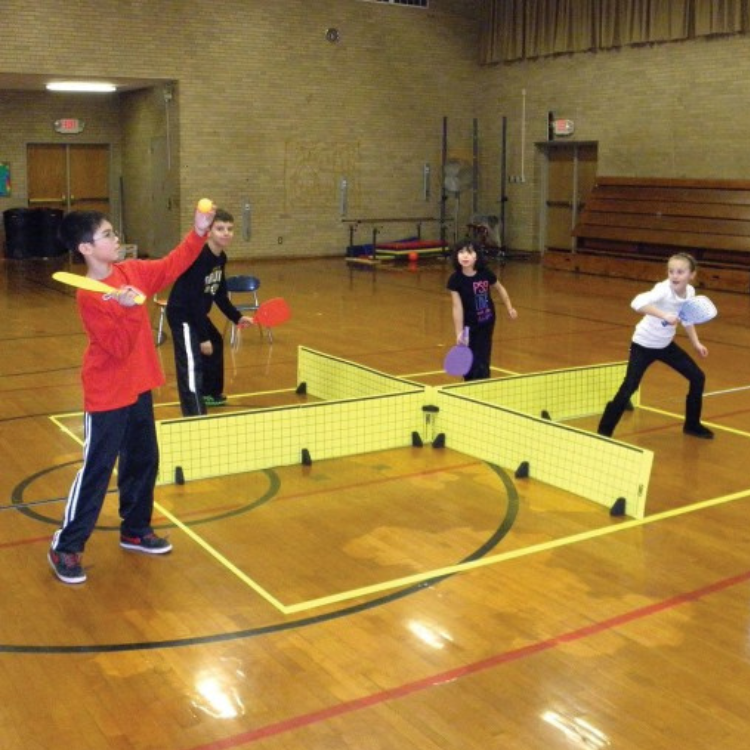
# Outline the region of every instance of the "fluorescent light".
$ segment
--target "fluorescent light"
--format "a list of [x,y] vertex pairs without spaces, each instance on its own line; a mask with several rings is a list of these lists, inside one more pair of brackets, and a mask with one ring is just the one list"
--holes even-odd
[[46,88],[51,91],[74,92],[105,93],[110,93],[116,91],[116,87],[114,84],[97,82],[77,81],[66,81],[64,82],[55,82],[46,84]]

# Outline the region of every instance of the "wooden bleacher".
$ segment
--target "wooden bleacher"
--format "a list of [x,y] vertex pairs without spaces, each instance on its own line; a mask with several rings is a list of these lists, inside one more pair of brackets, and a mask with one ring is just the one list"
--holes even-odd
[[576,248],[549,248],[544,256],[544,266],[592,274],[651,281],[655,282],[665,277],[665,261],[671,254],[682,251],[691,253],[699,263],[696,287],[748,293],[750,289],[750,181],[599,177],[579,216],[579,220],[573,231]]

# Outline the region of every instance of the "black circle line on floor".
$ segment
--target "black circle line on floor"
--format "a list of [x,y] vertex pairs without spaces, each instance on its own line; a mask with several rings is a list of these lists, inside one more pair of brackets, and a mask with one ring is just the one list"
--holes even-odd
[[[0,644],[0,653],[37,654],[79,654],[129,652],[205,645],[257,637],[318,624],[372,609],[418,593],[423,589],[432,587],[457,574],[453,573],[437,576],[400,590],[357,604],[319,615],[314,615],[291,621],[276,623],[260,627],[224,633],[175,639],[129,643],[67,645],[24,645]],[[480,559],[492,551],[511,529],[517,516],[519,507],[519,496],[511,477],[497,465],[485,464],[496,473],[506,489],[507,503],[506,513],[494,533],[478,548],[457,564],[465,563]],[[27,486],[31,482],[27,480],[19,485]]]
[[[59,469],[80,463],[79,459],[42,470],[22,481],[13,488],[11,495],[11,507],[32,519],[45,523],[58,526],[61,519],[52,519],[33,510],[32,504],[26,504],[23,499],[24,491],[36,480]],[[235,509],[189,522],[186,526],[196,526],[221,520],[246,513],[268,502],[277,495],[281,485],[278,475],[272,470],[262,470],[268,481],[268,487],[264,493],[256,499]],[[97,525],[94,530],[103,531],[120,531],[120,526],[109,526]],[[154,529],[161,529],[174,528],[174,524],[165,524],[155,525]],[[55,501],[39,501],[33,505],[40,505]],[[118,489],[110,489],[107,494],[116,493]],[[67,499],[60,497],[57,501]]]

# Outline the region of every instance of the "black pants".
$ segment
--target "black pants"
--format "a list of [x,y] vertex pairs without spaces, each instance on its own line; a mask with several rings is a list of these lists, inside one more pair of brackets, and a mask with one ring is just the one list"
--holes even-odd
[[189,323],[175,316],[170,317],[168,306],[167,317],[172,332],[178,392],[183,416],[195,416],[208,413],[201,397],[206,396],[218,396],[223,394],[224,382],[224,366],[223,337],[211,320],[208,320],[209,336],[213,350],[211,355],[203,355],[200,350],[200,342],[196,328]]
[[685,426],[694,427],[700,424],[703,391],[705,383],[705,374],[690,356],[674,342],[661,349],[648,348],[632,342],[625,378],[615,396],[607,405],[600,421],[598,429],[599,434],[611,436],[629,402],[630,398],[637,389],[648,367],[656,361],[660,361],[672,368],[689,381],[689,388],[686,400]]
[[470,328],[469,333],[469,347],[473,354],[472,368],[463,379],[469,381],[481,379],[485,379],[490,377],[490,370],[493,334],[494,330],[494,319],[491,323]]
[[82,552],[97,523],[116,461],[118,465],[119,512],[122,532],[127,535],[142,536],[152,531],[151,523],[154,500],[154,488],[157,475],[159,458],[151,391],[140,395],[135,405],[109,411],[84,414],[84,464],[77,474],[69,493],[61,529],[55,533],[52,544],[54,549],[63,552]]

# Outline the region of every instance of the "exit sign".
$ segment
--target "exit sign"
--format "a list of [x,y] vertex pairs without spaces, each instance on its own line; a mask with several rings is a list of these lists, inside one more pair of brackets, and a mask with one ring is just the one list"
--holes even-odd
[[575,131],[574,121],[566,119],[555,119],[552,124],[553,126],[553,133],[558,136],[565,136],[572,135]]
[[78,134],[84,131],[84,122],[77,118],[65,118],[63,119],[59,119],[54,122],[54,128],[57,133],[68,134]]

